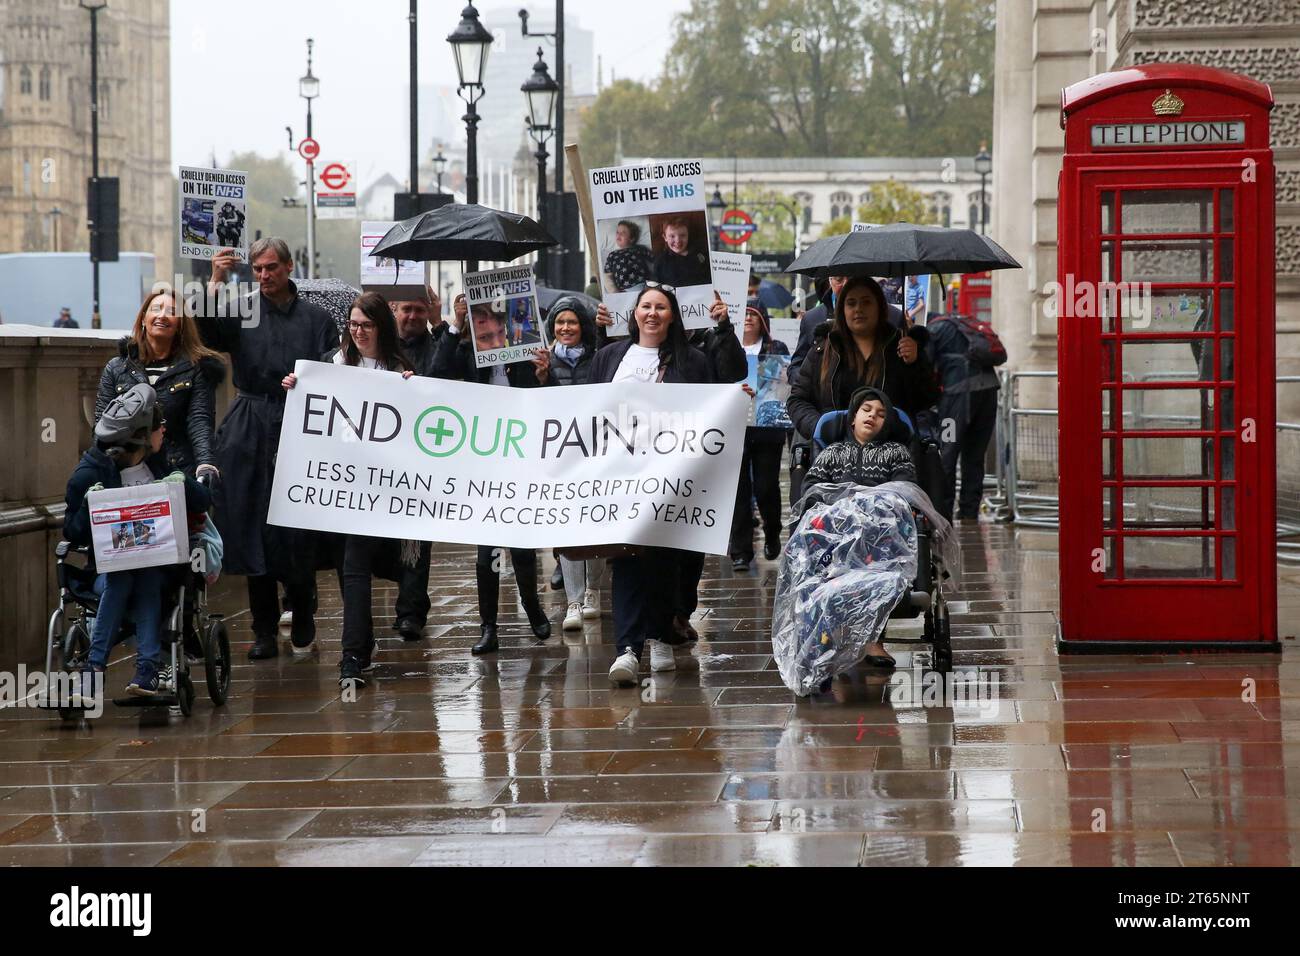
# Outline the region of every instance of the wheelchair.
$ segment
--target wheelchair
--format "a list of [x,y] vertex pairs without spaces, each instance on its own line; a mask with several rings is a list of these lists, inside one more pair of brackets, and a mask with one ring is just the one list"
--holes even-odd
[[[930,645],[932,669],[944,676],[952,671],[951,621],[943,584],[950,577],[937,550],[933,545],[935,530],[928,516],[914,508],[912,512],[917,526],[917,578],[888,616],[892,620],[913,620],[920,616],[924,624],[921,638],[887,638],[882,633],[881,640],[891,644]],[[934,501],[940,489],[942,467],[939,444],[922,429],[918,429],[906,413],[894,409],[910,434],[909,449],[917,474],[919,487]],[[816,425],[809,455],[797,460],[790,473],[792,485],[791,500],[796,502],[802,493],[803,478],[815,457],[828,446],[845,439],[848,432],[848,418],[846,409],[824,413]]]
[[[196,695],[191,672],[191,656],[203,662],[208,694],[215,707],[223,705],[228,698],[232,672],[230,644],[224,617],[207,611],[205,576],[187,564],[167,569],[171,572],[164,596],[162,647],[164,661],[160,669],[159,692],[156,696],[114,698],[114,705],[126,707],[168,707],[171,716],[190,716]],[[48,623],[45,668],[47,674],[80,672],[88,665],[91,637],[100,599],[94,590],[97,574],[90,562],[90,549],[61,539],[55,549],[59,602]],[[56,709],[63,720],[80,720],[87,708],[68,701],[54,700],[52,693],[44,709]],[[134,626],[127,620],[112,642],[114,646],[134,635]]]

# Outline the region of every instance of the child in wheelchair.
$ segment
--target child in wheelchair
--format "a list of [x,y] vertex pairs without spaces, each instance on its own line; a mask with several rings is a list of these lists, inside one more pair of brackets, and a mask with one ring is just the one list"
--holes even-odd
[[[206,487],[178,471],[167,474],[160,454],[165,425],[154,388],[140,383],[111,401],[94,428],[94,444],[85,452],[68,482],[63,537],[75,547],[89,547],[92,541],[87,494],[96,490],[120,488],[160,481],[183,483],[191,534],[204,526],[211,499]],[[158,694],[162,644],[163,618],[176,569],[171,567],[150,567],[97,574],[92,588],[97,599],[85,670],[90,675],[106,670],[109,653],[128,618],[133,625],[138,647],[136,671],[126,690],[129,696],[150,697]],[[92,548],[90,564],[83,573],[94,573]]]
[[885,394],[875,387],[856,390],[843,419],[845,437],[826,446],[817,456],[803,480],[803,494],[793,510],[796,521],[779,570],[773,625],[774,655],[786,685],[802,697],[828,685],[830,678],[863,661],[887,670],[896,664],[882,643],[885,624],[897,606],[914,591],[914,581],[930,582],[927,520],[938,520],[926,495],[917,485],[917,473],[908,445],[909,431]]

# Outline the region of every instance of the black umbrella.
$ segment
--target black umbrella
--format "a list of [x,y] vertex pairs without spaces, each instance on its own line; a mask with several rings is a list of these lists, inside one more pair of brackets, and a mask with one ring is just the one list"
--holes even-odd
[[546,230],[530,218],[473,204],[450,203],[437,209],[425,212],[394,225],[370,252],[372,256],[417,261],[450,261],[479,260],[505,262],[558,243]]
[[891,277],[937,273],[970,273],[998,269],[1021,268],[1020,264],[990,239],[971,230],[897,223],[829,237],[816,241],[792,263],[786,272],[821,278],[833,275]]

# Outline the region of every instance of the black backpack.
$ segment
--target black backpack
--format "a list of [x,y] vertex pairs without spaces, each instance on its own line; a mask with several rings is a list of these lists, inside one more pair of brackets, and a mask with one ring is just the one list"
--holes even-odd
[[954,315],[947,317],[947,321],[952,321],[965,338],[967,345],[965,358],[971,365],[984,369],[991,369],[1007,362],[1007,353],[1004,345],[989,323],[968,316]]

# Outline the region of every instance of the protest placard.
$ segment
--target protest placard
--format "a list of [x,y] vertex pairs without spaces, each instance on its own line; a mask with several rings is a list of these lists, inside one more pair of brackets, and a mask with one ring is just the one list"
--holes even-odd
[[615,336],[627,334],[627,325],[638,293],[649,280],[674,288],[686,329],[712,327],[708,311],[714,300],[702,166],[699,160],[655,160],[644,164],[592,169],[588,174],[604,302],[614,322],[607,332]]
[[287,394],[268,520],[276,525],[391,538],[526,548],[576,547],[627,543],[721,554],[726,553],[744,440],[747,398],[739,386],[627,382],[523,391],[465,382],[433,379],[299,360],[296,387]]
[[96,567],[101,573],[186,563],[190,559],[184,485],[170,482],[153,482],[140,485],[92,491],[86,495]]
[[235,249],[243,261],[248,259],[247,186],[247,173],[236,170],[180,166],[179,171],[179,220],[180,233],[179,256],[183,258],[211,260],[222,247]]
[[403,301],[426,295],[427,265],[417,261],[399,260],[371,255],[371,251],[396,223],[392,221],[363,221],[360,236],[360,280],[363,291],[377,291],[388,301]]
[[721,252],[710,252],[714,288],[727,306],[729,318],[739,335],[743,326],[744,313],[748,295],[751,255]]
[[753,418],[751,423],[759,427],[793,429],[793,423],[788,414],[786,406],[791,388],[788,378],[791,355],[772,355],[762,356],[758,361],[756,373],[757,384],[753,386],[756,392],[753,402]]
[[535,296],[535,282],[531,266],[515,266],[466,274],[464,278],[475,364],[477,368],[532,360],[538,349],[548,347]]

